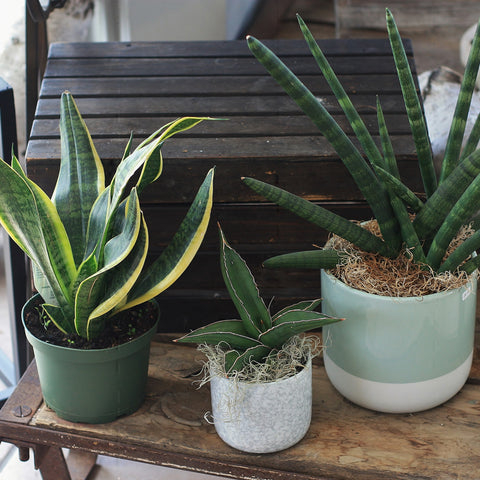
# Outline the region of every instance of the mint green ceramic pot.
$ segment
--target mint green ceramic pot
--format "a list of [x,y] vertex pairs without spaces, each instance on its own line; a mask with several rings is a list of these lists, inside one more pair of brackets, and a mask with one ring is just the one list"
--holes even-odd
[[[60,417],[73,422],[96,423],[106,423],[114,420],[119,416],[133,413],[142,405],[145,395],[151,340],[157,329],[158,319],[154,326],[141,336],[129,342],[112,348],[91,350],[74,349],[53,345],[38,339],[25,328],[27,339],[33,348],[41,387],[45,403]],[[25,305],[22,311],[22,318],[35,302],[37,297],[32,297]]]
[[439,405],[451,398],[461,389],[468,377],[472,361],[474,341],[477,278],[473,274],[468,283],[461,288],[422,297],[399,298],[374,295],[351,288],[330,274],[322,270],[321,277],[323,312],[333,316],[345,317],[345,321],[323,327],[324,342],[327,346],[324,355],[325,366],[328,377],[336,389],[347,398],[358,405],[381,412],[402,413],[422,411]]

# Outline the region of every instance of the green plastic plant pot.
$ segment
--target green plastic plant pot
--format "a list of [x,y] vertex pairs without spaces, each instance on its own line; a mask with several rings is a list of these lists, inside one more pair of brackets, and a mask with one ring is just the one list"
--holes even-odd
[[157,329],[158,320],[152,328],[141,336],[127,343],[107,349],[81,350],[53,345],[38,339],[25,327],[24,315],[35,303],[37,297],[32,297],[25,305],[21,313],[27,338],[34,351],[42,393],[46,404],[60,417],[73,422],[96,423],[106,423],[114,420],[120,416],[133,413],[142,405],[145,395],[151,340]]
[[417,412],[438,406],[452,397],[462,388],[468,377],[472,362],[474,342],[477,275],[472,275],[466,285],[456,289],[420,297],[390,297],[374,295],[351,288],[323,270],[321,276],[323,312],[330,315],[345,317],[346,321],[323,327],[325,349],[324,354],[325,368],[330,381],[341,394],[358,405],[377,411],[395,413]]

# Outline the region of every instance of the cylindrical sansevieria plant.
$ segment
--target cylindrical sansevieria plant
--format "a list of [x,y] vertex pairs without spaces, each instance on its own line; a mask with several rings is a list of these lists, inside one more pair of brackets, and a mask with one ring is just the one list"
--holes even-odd
[[216,345],[220,346],[224,351],[224,370],[226,374],[241,371],[245,365],[254,362],[260,363],[273,358],[282,348],[287,341],[296,335],[322,327],[341,320],[313,310],[321,303],[319,299],[304,301],[286,307],[272,315],[261,297],[253,275],[244,260],[228,243],[220,227],[220,263],[222,275],[228,292],[239,314],[240,319],[224,320],[218,321],[197,329],[176,340],[177,342]]
[[[387,9],[386,13],[388,33],[415,145],[425,192],[425,199],[412,192],[401,180],[379,99],[377,105],[380,145],[377,146],[318,45],[302,19],[298,17],[299,24],[313,56],[344,112],[359,142],[361,149],[352,142],[318,99],[273,52],[254,37],[247,37],[248,46],[253,54],[313,122],[335,149],[370,206],[380,229],[381,236],[375,235],[361,226],[308,201],[281,189],[252,178],[243,178],[244,183],[264,197],[305,219],[347,240],[363,251],[376,253],[394,259],[403,251],[412,256],[414,262],[436,273],[461,270],[470,275],[480,264],[480,256],[471,256],[480,246],[480,230],[476,232],[454,249],[448,249],[462,226],[469,223],[480,206],[480,151],[476,148],[480,137],[480,119],[478,119],[462,150],[466,121],[480,63],[480,27],[474,38],[450,130],[440,176],[437,182],[425,118],[400,36],[391,12]],[[331,268],[343,259],[345,252],[318,249],[306,252],[296,252],[271,258],[264,263],[269,267]]]
[[61,98],[60,132],[61,138],[61,161],[57,183],[51,199],[33,182],[27,177],[17,159],[13,158],[11,166],[0,160],[0,174],[3,180],[0,190],[0,221],[8,233],[32,261],[35,286],[43,299],[43,309],[48,317],[62,332],[92,339],[101,333],[107,320],[117,313],[152,299],[170,286],[184,272],[200,246],[208,225],[213,199],[213,169],[208,172],[190,208],[173,239],[156,260],[147,265],[146,260],[149,244],[148,232],[139,198],[145,187],[159,178],[163,167],[161,147],[168,138],[193,127],[207,118],[187,117],[177,119],[159,129],[132,151],[132,137],[109,185],[105,185],[104,170],[88,130],[70,93],[64,92]]

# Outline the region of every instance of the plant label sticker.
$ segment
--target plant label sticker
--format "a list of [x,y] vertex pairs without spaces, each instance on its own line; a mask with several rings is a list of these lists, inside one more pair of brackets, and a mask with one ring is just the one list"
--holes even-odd
[[465,290],[462,295],[462,301],[464,301],[469,297],[472,292],[472,287],[469,285]]

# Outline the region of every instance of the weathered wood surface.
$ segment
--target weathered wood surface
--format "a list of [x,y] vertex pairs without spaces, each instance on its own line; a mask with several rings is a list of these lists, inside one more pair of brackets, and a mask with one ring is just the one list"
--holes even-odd
[[380,0],[335,0],[335,13],[337,30],[344,33],[350,29],[385,29],[385,7],[389,8],[393,13],[398,24],[410,30],[440,27],[445,26],[460,26],[466,29],[476,22],[480,13],[480,6],[477,0],[421,0],[391,0],[387,2]]
[[[313,371],[314,395],[312,424],[305,438],[297,445],[280,453],[264,455],[243,454],[229,447],[220,440],[213,427],[205,421],[204,414],[210,409],[208,387],[199,388],[193,383],[200,368],[201,356],[194,348],[172,344],[169,336],[153,341],[147,397],[144,405],[137,413],[105,425],[75,424],[58,419],[43,403],[38,410],[33,406],[33,416],[27,417],[29,424],[11,414],[15,400],[10,399],[0,413],[0,439],[22,445],[34,444],[77,448],[95,453],[244,479],[312,479],[385,480],[420,479],[424,480],[477,479],[480,468],[480,383],[478,350],[475,358],[470,380],[459,394],[444,405],[426,412],[408,415],[395,415],[376,413],[353,405],[338,394],[327,380],[322,363],[317,361]],[[32,388],[35,370],[31,368],[16,390],[23,402],[38,402],[39,387]]]
[[[163,150],[165,165],[162,178],[145,192],[142,206],[150,229],[153,255],[158,254],[170,240],[208,169],[215,165],[214,206],[211,223],[201,250],[183,278],[161,296],[163,329],[170,331],[186,330],[210,321],[236,315],[232,305],[227,299],[218,266],[218,236],[215,223],[220,222],[229,240],[245,258],[257,277],[262,292],[277,298],[280,306],[297,299],[320,295],[318,272],[263,271],[260,262],[271,255],[322,245],[327,233],[266,202],[242,184],[241,176],[250,176],[272,183],[325,206],[351,219],[370,219],[371,213],[338,156],[312,124],[275,83],[250,53],[244,41],[227,42],[78,43],[52,44],[26,157],[29,176],[51,194],[56,180],[60,154],[59,129],[59,98],[63,90],[69,89],[76,99],[110,177],[133,129],[135,145],[166,122],[183,115],[206,115],[227,120],[207,122],[166,143]],[[403,177],[414,191],[422,189],[412,141],[388,40],[349,40],[324,40],[320,43],[371,132],[378,139],[375,105],[377,93],[380,97]],[[356,143],[352,131],[303,41],[273,40],[268,43],[319,97]],[[411,43],[406,42],[409,58],[414,68]]]
[[[335,14],[327,18],[335,17],[333,22],[336,38],[383,38],[386,34],[385,7],[390,8],[395,18],[402,37],[410,39],[414,47],[418,73],[436,69],[442,66],[446,66],[462,73],[464,69],[459,52],[459,45],[461,37],[470,26],[476,24],[480,15],[480,3],[476,0],[393,0],[386,2],[382,0],[334,0]],[[327,26],[322,25],[323,15],[322,11],[314,13],[316,5],[305,13],[305,17],[318,32]]]

